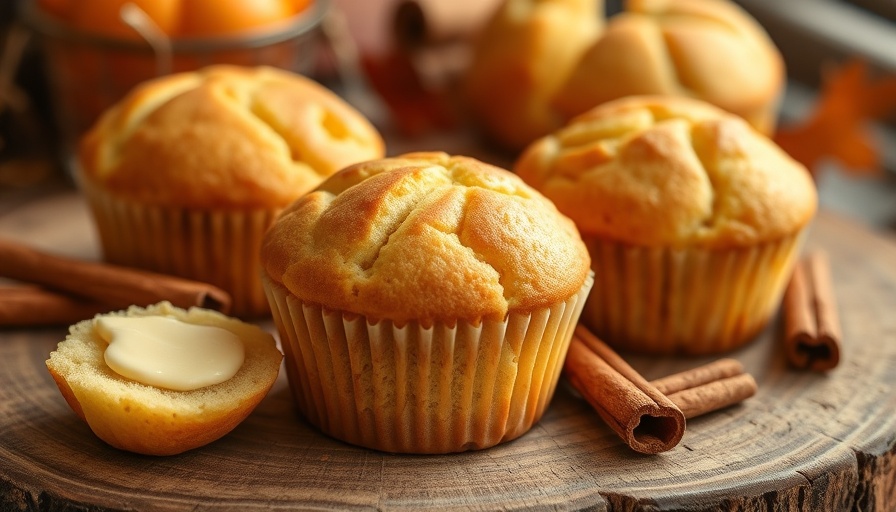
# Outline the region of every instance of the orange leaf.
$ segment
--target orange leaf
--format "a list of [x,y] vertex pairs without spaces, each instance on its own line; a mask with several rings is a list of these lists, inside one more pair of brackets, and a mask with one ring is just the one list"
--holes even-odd
[[826,74],[814,109],[804,120],[779,129],[774,140],[794,158],[801,162],[814,174],[820,162],[827,159],[837,160],[847,172],[858,174],[880,172],[880,158],[877,142],[867,130],[867,125],[872,121],[885,118],[896,112],[896,76],[889,76],[871,80],[866,62],[854,59]]

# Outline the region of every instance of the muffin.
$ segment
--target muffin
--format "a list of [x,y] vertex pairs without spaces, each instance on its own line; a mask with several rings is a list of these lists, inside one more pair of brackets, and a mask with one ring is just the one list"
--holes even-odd
[[142,84],[102,116],[81,141],[77,165],[77,179],[91,207],[106,260],[116,264],[138,267],[211,283],[229,292],[233,298],[233,315],[247,317],[270,314],[258,276],[258,253],[261,237],[281,209],[339,169],[353,163],[383,156],[384,144],[376,129],[358,112],[335,95],[309,79],[278,69],[214,66],[198,71],[172,75]]
[[571,336],[591,284],[588,253],[572,221],[559,214],[552,204],[509,172],[467,157],[435,153],[416,153],[358,164],[341,171],[286,209],[264,238],[261,255],[263,279],[286,358],[286,370],[297,405],[308,421],[330,436],[357,445],[390,452],[443,453],[486,448],[522,435],[541,417],[554,392]]
[[209,310],[194,308],[183,310],[164,302],[144,308],[136,307],[103,315],[75,324],[46,362],[48,369],[68,404],[99,438],[115,448],[148,455],[173,455],[205,445],[227,434],[247,417],[268,392],[278,375],[282,357],[272,336],[260,328]]
[[562,129],[531,144],[513,167],[520,177],[542,193],[576,223],[589,250],[596,281],[582,316],[583,322],[617,348],[653,354],[709,354],[732,350],[750,340],[766,323],[776,309],[800,247],[817,206],[816,189],[807,170],[743,120],[701,101],[672,97],[631,97],[604,104],[576,118]]

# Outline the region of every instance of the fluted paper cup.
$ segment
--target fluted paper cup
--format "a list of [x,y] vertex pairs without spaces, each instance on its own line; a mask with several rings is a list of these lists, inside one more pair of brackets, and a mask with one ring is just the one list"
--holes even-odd
[[178,276],[211,284],[228,292],[232,297],[231,315],[246,318],[268,316],[270,312],[258,274],[261,238],[280,210],[210,211],[144,204],[118,197],[82,178],[79,183],[91,209],[102,247],[104,259],[110,263]]
[[582,322],[608,343],[619,349],[649,354],[680,354],[703,355],[730,351],[750,341],[766,324],[777,309],[800,248],[803,237],[801,233],[772,242],[751,247],[720,250],[697,248],[637,247],[589,237],[584,238],[592,258],[595,283],[582,315]]
[[579,292],[565,301],[529,314],[510,313],[505,321],[483,321],[477,326],[461,320],[452,325],[440,323],[427,327],[415,321],[402,326],[386,320],[372,322],[361,316],[303,303],[280,284],[263,275],[264,285],[284,351],[287,375],[298,407],[307,420],[326,434],[351,444],[391,452],[428,454],[457,452],[490,447],[519,437],[541,418],[554,393],[567,350],[593,279],[589,277]]

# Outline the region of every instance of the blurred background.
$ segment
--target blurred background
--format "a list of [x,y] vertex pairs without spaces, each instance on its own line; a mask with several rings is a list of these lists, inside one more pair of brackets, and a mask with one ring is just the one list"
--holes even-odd
[[[781,124],[785,125],[805,117],[815,106],[825,74],[835,67],[859,60],[867,63],[871,76],[892,79],[896,74],[896,0],[791,0],[784,2],[772,0],[736,0],[764,27],[780,50],[785,60],[788,73],[788,84],[781,112]],[[896,230],[896,118],[891,109],[880,118],[873,120],[866,125],[882,160],[880,172],[850,172],[835,160],[824,161],[817,172],[822,204],[888,230]],[[896,101],[891,93],[889,102]]]
[[[208,4],[210,11],[178,26],[187,33],[168,34],[172,29],[136,15],[131,19],[109,18],[109,11],[117,15],[124,0],[16,0],[0,2],[0,201],[24,201],[33,187],[50,183],[66,186],[67,170],[78,137],[101,111],[139,82],[160,74],[221,62],[274,65],[303,73],[334,89],[368,116],[386,134],[390,154],[413,149],[461,150],[475,145],[457,97],[456,85],[468,62],[471,43],[502,0],[376,0],[263,0],[256,11],[219,19],[206,13],[223,11],[222,3],[195,0],[193,7]],[[817,160],[813,169],[823,206],[886,231],[896,230],[896,95],[877,85],[884,80],[896,83],[896,2],[889,0],[735,0],[768,31],[785,60],[788,78],[778,126],[798,125],[819,111],[822,100],[839,83],[838,99],[868,96],[874,87],[883,91],[879,109],[861,118],[861,132],[879,158],[873,167],[839,160],[835,154]],[[164,7],[175,0],[144,0],[138,3],[157,19],[165,19]],[[607,0],[606,15],[612,16],[624,10],[624,2]],[[861,65],[861,74],[847,74],[850,65]]]

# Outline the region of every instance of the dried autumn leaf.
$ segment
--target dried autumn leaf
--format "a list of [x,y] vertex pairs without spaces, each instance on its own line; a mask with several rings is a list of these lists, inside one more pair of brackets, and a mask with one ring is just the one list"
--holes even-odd
[[804,164],[814,175],[820,162],[828,158],[836,160],[849,172],[856,174],[871,174],[881,172],[880,153],[873,135],[869,129],[869,122],[885,118],[896,112],[896,77],[890,76],[874,79],[870,78],[867,63],[856,58],[833,70],[826,76],[816,104],[811,114],[805,120],[779,129],[774,138],[777,143],[794,158]]

